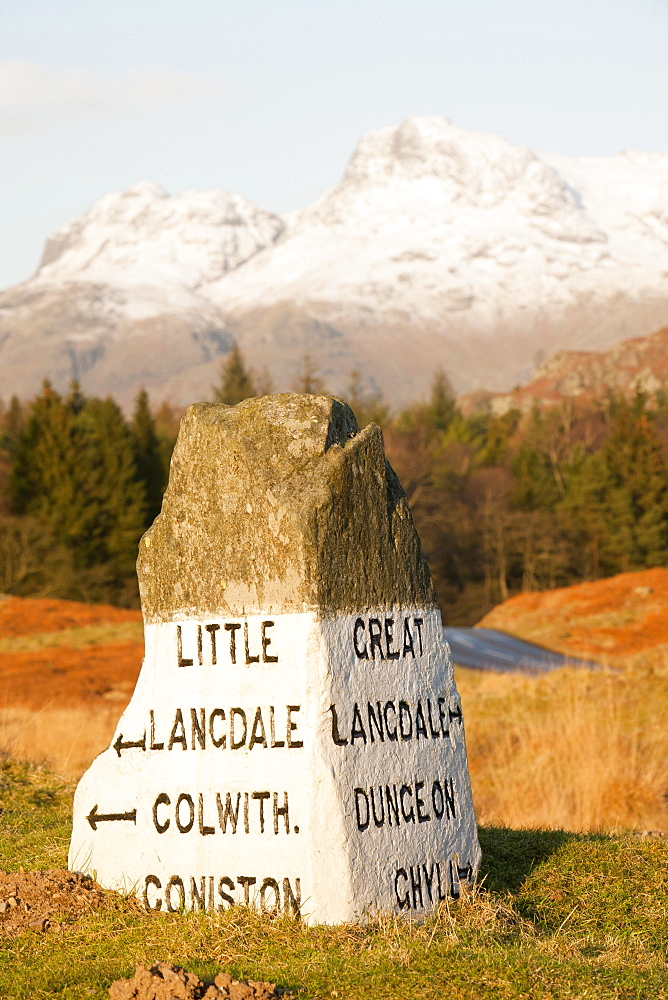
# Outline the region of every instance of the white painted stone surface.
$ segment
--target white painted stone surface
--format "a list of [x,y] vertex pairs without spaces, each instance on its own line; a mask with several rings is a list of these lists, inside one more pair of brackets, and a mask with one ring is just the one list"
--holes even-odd
[[102,886],[134,891],[155,909],[203,908],[223,910],[234,903],[249,903],[270,910],[300,911],[306,921],[330,923],[358,919],[379,910],[421,916],[476,873],[480,856],[469,783],[461,706],[437,610],[395,608],[322,620],[313,612],[196,621],[192,619],[146,625],[146,656],[131,702],[121,717],[111,746],[95,760],[76,790],[69,868],[95,874]]

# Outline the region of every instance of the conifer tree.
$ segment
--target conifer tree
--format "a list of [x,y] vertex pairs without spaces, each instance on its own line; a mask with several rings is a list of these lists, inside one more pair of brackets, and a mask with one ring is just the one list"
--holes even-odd
[[79,417],[78,426],[81,435],[82,465],[86,475],[82,486],[86,499],[84,530],[77,544],[77,556],[87,565],[108,564],[115,585],[120,586],[125,579],[133,576],[138,542],[144,528],[145,500],[143,484],[137,481],[131,434],[119,406],[111,399],[101,400],[93,398],[88,400]]
[[433,427],[439,431],[447,430],[456,412],[456,397],[450,381],[441,367],[436,373],[432,382],[429,404],[426,409],[426,414]]
[[608,483],[606,512],[609,536],[608,545],[621,570],[642,568],[646,566],[665,565],[668,560],[668,459],[648,413],[644,409],[645,401],[637,396],[633,403],[618,408],[603,453]]
[[43,384],[41,393],[33,401],[28,410],[24,427],[17,441],[10,484],[13,511],[17,514],[33,514],[44,517],[66,537],[82,499],[77,489],[78,468],[80,455],[77,441],[75,417],[47,379]]
[[134,457],[138,480],[143,484],[145,496],[145,527],[149,527],[160,511],[163,493],[166,485],[167,473],[163,457],[163,448],[156,429],[156,424],[150,409],[148,393],[142,388],[136,398],[131,425],[131,431]]
[[227,357],[223,362],[221,368],[220,384],[213,389],[214,402],[230,405],[234,405],[256,395],[256,391],[251,374],[247,369],[240,349],[235,342]]

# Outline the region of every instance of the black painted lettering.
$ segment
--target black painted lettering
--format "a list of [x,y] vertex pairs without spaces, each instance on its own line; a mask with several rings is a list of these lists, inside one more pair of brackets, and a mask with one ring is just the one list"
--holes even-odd
[[299,878],[295,878],[295,887],[293,891],[289,878],[284,878],[282,883],[283,887],[283,912],[287,914],[290,910],[294,916],[300,918],[301,902],[301,886]]
[[240,629],[241,627],[240,623],[226,623],[224,627],[230,634],[230,656],[232,664],[236,664],[236,630]]
[[400,895],[399,886],[399,880],[402,879],[408,884],[408,876],[405,868],[401,868],[396,871],[394,883],[395,896],[399,909],[410,908],[410,899],[407,886],[404,890],[402,885],[402,892]]
[[244,830],[247,835],[249,832],[249,793],[244,791]]
[[394,825],[398,826],[400,822],[399,817],[399,805],[396,784],[391,787],[388,785],[385,786],[385,792],[387,807],[387,815],[389,824],[392,825],[394,816]]
[[266,629],[274,626],[274,621],[268,620],[261,623],[261,632],[262,654],[263,662],[267,663],[272,662],[278,662],[278,656],[270,654],[266,651],[271,643],[271,637],[267,636]]
[[338,725],[338,720],[336,707],[333,703],[330,707],[330,711],[332,716],[332,739],[336,746],[344,746],[348,745],[348,741],[346,738],[342,738],[339,732]]
[[198,623],[197,630],[197,643],[198,663],[199,667],[203,665],[203,646],[202,627]]
[[[404,701],[399,701],[399,728],[402,740],[407,741],[411,739],[413,729],[412,718],[409,705]],[[405,728],[405,721],[407,718],[408,729]]]
[[432,804],[436,818],[440,820],[444,814],[445,808],[445,801],[442,787],[440,782],[437,778],[433,783],[432,787],[431,796]]
[[255,885],[257,881],[255,877],[247,876],[237,876],[237,882],[243,887],[244,893],[243,905],[249,906],[251,901],[250,896],[250,890],[251,886]]
[[458,900],[461,894],[461,884],[460,884],[458,868],[451,859],[449,863],[450,881],[450,893],[453,899]]
[[222,803],[220,794],[217,793],[216,798],[219,822],[222,833],[226,833],[228,820],[229,820],[233,835],[236,833],[239,816],[241,793],[237,791],[236,806],[232,808],[232,798],[230,792],[226,792],[226,796],[224,809]]
[[251,655],[249,649],[249,641],[248,622],[244,621],[244,638],[245,658],[246,666],[252,663],[259,662],[260,657],[259,654],[255,654]]
[[182,629],[181,625],[176,625],[177,649],[177,660],[179,668],[193,665],[193,659],[185,659],[183,656],[182,633]]
[[438,698],[437,702],[442,735],[444,739],[449,737],[449,731],[444,698]]
[[165,745],[163,741],[158,743],[155,740],[155,721],[154,710],[149,710],[150,722],[150,742],[149,749],[154,750],[163,750]]
[[[245,745],[247,737],[247,724],[246,715],[243,709],[239,707],[232,707],[230,710],[230,749],[234,750],[239,749]],[[242,735],[235,739],[235,717],[241,720],[243,727]]]
[[149,874],[145,879],[145,884],[143,894],[143,898],[146,909],[157,911],[162,908],[162,899],[158,896],[156,900],[156,905],[151,905],[148,895],[149,884],[159,890],[162,888],[161,883],[157,876]]
[[257,742],[267,748],[267,741],[261,707],[257,707],[251,733],[249,744],[249,750],[253,749],[254,746]]
[[163,834],[169,827],[171,819],[167,818],[161,823],[157,814],[158,806],[163,805],[169,806],[171,802],[169,797],[166,793],[160,793],[154,802],[152,812],[154,825],[158,833]]
[[[385,706],[383,712],[386,733],[390,741],[397,741],[398,737],[396,721],[396,716],[397,714],[396,707],[393,701],[388,701]],[[392,709],[395,721],[394,725],[394,729],[391,729],[388,720],[388,709]]]
[[456,704],[454,708],[450,706],[448,712],[450,722],[457,720],[461,725],[463,721],[461,705]]
[[206,825],[204,821],[204,812],[203,793],[198,793],[198,826],[200,834],[204,836],[207,835],[211,835],[215,833],[215,827]]
[[[195,812],[194,802],[191,796],[186,793],[181,793],[177,800],[175,810],[175,819],[176,825],[180,833],[189,833],[194,824]],[[181,807],[182,803],[186,803],[188,808],[188,818],[185,823],[181,823]]]
[[214,733],[214,722],[218,717],[224,724],[225,718],[225,714],[224,710],[217,708],[212,711],[209,720],[209,733],[213,746],[217,748],[225,748],[226,744],[226,735],[223,733],[217,738]]
[[435,866],[436,866],[437,879],[438,889],[438,899],[440,903],[445,900],[447,894],[443,892],[441,877],[441,870],[440,863],[436,862]]
[[[276,914],[280,911],[280,898],[278,882],[272,878],[265,878],[261,885],[259,893],[260,912]],[[271,907],[267,902],[267,893],[269,889],[274,895],[274,899]]]
[[384,627],[386,647],[386,652],[387,658],[391,660],[399,658],[401,652],[393,649],[394,638],[393,633],[394,619],[390,618],[386,618],[384,621]]
[[288,806],[288,792],[283,792],[283,799],[284,803],[282,807],[278,807],[278,792],[273,792],[273,818],[274,834],[277,835],[279,831],[279,817],[283,816],[286,834],[290,834]]
[[452,818],[456,818],[455,797],[455,791],[452,777],[444,779],[443,786],[446,803],[446,816],[448,819]]
[[365,630],[365,624],[362,618],[357,618],[353,630],[353,644],[356,655],[359,659],[369,659],[369,653],[366,644],[360,648],[359,641],[359,632]]
[[285,741],[277,741],[275,737],[275,711],[274,706],[270,706],[270,744],[271,748],[285,747]]
[[183,750],[187,750],[187,744],[185,728],[181,709],[177,709],[168,744],[168,750],[172,750],[173,746],[177,743],[181,744]]
[[[221,903],[218,907],[219,912],[235,905],[234,897],[230,894],[234,889],[234,882],[228,877],[221,877],[219,881],[218,888],[219,895],[221,899]],[[224,892],[224,887],[230,890],[230,893]]]
[[430,699],[427,699],[427,705],[428,713],[427,711],[430,732],[431,738],[440,738],[441,734],[435,726],[432,717],[432,710],[431,703]]
[[416,779],[415,782],[415,800],[418,822],[423,823],[428,821],[431,819],[431,815],[425,811],[424,807],[425,805],[424,801],[419,794],[424,787],[424,782]]
[[414,617],[413,619],[418,635],[420,654],[421,656],[423,653],[422,633],[421,628],[423,624],[423,618]]
[[399,796],[402,816],[405,822],[415,822],[414,810],[412,804],[409,811],[406,810],[405,800],[407,796],[411,799],[413,793],[412,789],[409,785],[403,784],[400,789]]
[[433,902],[432,886],[433,886],[435,871],[435,867],[433,862],[430,869],[428,872],[426,863],[422,865],[422,870],[424,875],[426,887],[430,902]]
[[[385,820],[385,812],[382,785],[376,789],[377,795],[374,794],[374,789],[370,788],[371,810],[375,826],[378,827],[383,827]],[[377,815],[376,810],[376,797],[379,801],[379,806],[380,816]]]
[[[165,900],[168,912],[177,912],[185,910],[185,890],[183,880],[178,876],[172,876],[169,880],[165,889]],[[173,906],[172,893],[172,888],[177,888],[177,892],[179,900],[178,904]]]
[[215,907],[215,902],[214,891],[215,881],[213,876],[209,876],[208,880],[209,892],[209,897],[208,908],[213,911]]
[[403,635],[403,655],[405,658],[409,652],[415,659],[415,653],[413,639],[408,618],[404,618]]
[[353,718],[351,728],[351,734],[350,741],[353,745],[356,739],[362,739],[366,746],[367,740],[367,736],[363,724],[359,708],[357,703],[354,704]]
[[191,875],[190,881],[191,909],[202,911],[206,910],[206,876],[201,876],[198,887],[195,877]]
[[297,729],[297,724],[293,722],[291,717],[293,712],[300,712],[300,706],[288,705],[287,707],[287,723],[286,732],[287,744],[288,748],[303,748],[303,741],[295,740],[292,739],[292,732]]
[[418,893],[419,895],[419,908],[424,908],[424,905],[422,895],[422,880],[420,870],[420,865],[409,867],[412,896],[412,905],[413,909],[418,909]]
[[[357,826],[360,831],[366,830],[369,827],[370,817],[368,797],[364,789],[355,787],[354,792]],[[363,811],[361,811],[361,805]]]
[[216,633],[220,628],[219,624],[206,624],[206,630],[210,633],[211,649],[211,661],[212,665],[217,665],[217,656]]
[[374,708],[372,703],[368,703],[368,718],[369,734],[372,744],[374,741],[374,727],[376,728],[380,741],[384,743],[384,733],[382,709],[379,700],[376,703],[376,710],[374,713]]
[[252,793],[252,799],[259,802],[259,810],[260,832],[264,833],[264,801],[270,798],[271,793],[268,791],[256,791]]
[[191,708],[191,744],[193,751],[195,748],[196,740],[202,750],[206,748],[206,726],[205,709],[201,708],[198,713],[196,709]]
[[415,736],[417,740],[421,736],[426,739],[427,737],[427,731],[421,701],[418,700],[415,717]]
[[384,657],[381,644],[382,628],[380,621],[376,618],[370,618],[369,621],[370,650],[371,659],[375,659],[375,651],[377,648],[379,655],[379,659],[384,660]]

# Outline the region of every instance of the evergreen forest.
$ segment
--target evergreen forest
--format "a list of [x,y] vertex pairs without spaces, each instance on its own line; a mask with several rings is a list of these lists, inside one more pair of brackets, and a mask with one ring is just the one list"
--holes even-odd
[[[388,457],[405,487],[447,625],[472,625],[496,603],[521,590],[540,590],[668,563],[668,393],[650,399],[638,390],[631,399],[613,395],[588,405],[567,400],[550,409],[467,415],[461,412],[444,373],[435,374],[429,399],[392,415],[380,395],[366,392],[359,372],[351,372],[346,397],[362,426],[373,420],[382,425]],[[139,393],[129,419],[114,400],[85,396],[76,383],[62,396],[46,381],[37,397],[27,402],[0,401],[0,593],[139,605],[134,563],[139,539],[159,511],[180,416],[167,402],[154,409],[145,390]],[[272,388],[246,368],[241,352],[235,346],[225,360],[210,398],[230,405]],[[291,389],[304,392],[327,391],[313,358],[307,355]]]

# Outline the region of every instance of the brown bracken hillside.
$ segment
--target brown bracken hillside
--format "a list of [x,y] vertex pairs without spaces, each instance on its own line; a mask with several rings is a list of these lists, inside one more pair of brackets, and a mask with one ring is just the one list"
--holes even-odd
[[101,605],[93,605],[53,599],[39,600],[6,597],[0,599],[0,707],[20,705],[38,711],[46,707],[127,701],[137,678],[143,653],[143,638],[140,612]]
[[478,626],[502,630],[567,654],[625,666],[646,663],[668,653],[668,569],[656,568],[648,570],[621,574],[610,578],[554,590],[519,594],[498,606],[482,619]]

